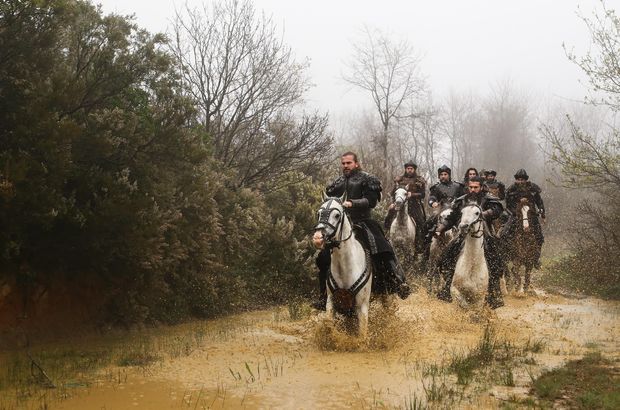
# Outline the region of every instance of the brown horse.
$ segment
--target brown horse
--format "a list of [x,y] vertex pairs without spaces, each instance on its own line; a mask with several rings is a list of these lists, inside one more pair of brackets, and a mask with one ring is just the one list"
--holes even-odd
[[[514,234],[511,245],[510,258],[512,265],[511,275],[514,281],[517,292],[522,294],[529,289],[531,273],[540,252],[540,247],[537,243],[532,224],[532,219],[536,217],[534,204],[531,203],[524,198],[518,204],[512,223],[517,224],[514,228]],[[522,266],[525,270],[525,277],[523,282],[520,272]]]

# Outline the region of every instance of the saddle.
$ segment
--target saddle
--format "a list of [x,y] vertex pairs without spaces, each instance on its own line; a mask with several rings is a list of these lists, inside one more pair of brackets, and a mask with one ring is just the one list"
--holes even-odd
[[378,253],[377,245],[373,234],[367,226],[363,224],[353,224],[353,230],[355,233],[356,237],[366,252],[370,252],[371,255],[374,255]]

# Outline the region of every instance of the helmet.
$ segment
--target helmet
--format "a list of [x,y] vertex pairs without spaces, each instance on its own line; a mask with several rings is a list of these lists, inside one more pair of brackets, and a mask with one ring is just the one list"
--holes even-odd
[[414,167],[412,168],[417,169],[417,163],[416,165],[413,161],[409,161],[404,164],[404,168],[410,167]]
[[520,169],[515,173],[514,177],[515,179],[522,178],[526,180],[530,179],[525,169]]
[[451,169],[445,164],[438,168],[438,175],[442,173],[443,172],[447,172],[450,176],[451,174]]
[[497,172],[496,171],[492,169],[487,169],[489,170],[485,170],[484,175],[492,175],[496,176],[497,174]]

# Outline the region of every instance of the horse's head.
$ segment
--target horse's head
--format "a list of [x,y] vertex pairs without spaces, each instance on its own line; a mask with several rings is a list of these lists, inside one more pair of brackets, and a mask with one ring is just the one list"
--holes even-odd
[[315,234],[315,246],[319,244],[317,233],[320,233],[320,244],[324,243],[328,244],[337,242],[335,238],[337,234],[342,228],[346,216],[342,202],[342,198],[328,197],[324,201],[318,211],[318,221],[314,228]]
[[461,218],[459,224],[459,229],[462,234],[470,233],[475,234],[479,229],[478,223],[482,221],[482,209],[477,203],[471,203],[464,206],[461,211]]
[[528,232],[530,228],[530,220],[532,217],[535,208],[534,207],[527,198],[522,198],[517,205],[517,211],[516,209],[517,218],[520,218],[523,230]]
[[447,225],[447,221],[448,217],[452,214],[453,210],[454,209],[450,206],[444,206],[439,213],[438,219],[438,223],[440,224]]
[[407,192],[408,191],[403,188],[399,188],[395,191],[394,196],[394,200],[395,208],[396,210],[400,210],[400,209],[406,201],[407,197]]

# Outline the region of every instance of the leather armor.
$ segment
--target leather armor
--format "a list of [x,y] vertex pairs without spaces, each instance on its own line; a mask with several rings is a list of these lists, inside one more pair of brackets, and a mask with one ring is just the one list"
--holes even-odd
[[371,218],[371,209],[375,207],[377,203],[381,198],[381,193],[382,189],[380,181],[375,177],[363,171],[354,170],[348,176],[342,175],[326,188],[326,194],[331,197],[340,197],[344,195],[344,200],[348,200],[352,202],[352,208],[345,208],[354,223]]
[[544,204],[541,195],[542,189],[536,184],[529,181],[522,185],[512,184],[506,191],[506,207],[510,212],[515,213],[520,199],[527,198],[530,202],[535,204],[542,217],[544,218],[545,214]]
[[456,198],[460,197],[466,193],[465,186],[459,182],[453,181],[446,182],[448,183],[438,182],[430,187],[429,204],[431,207],[434,202],[446,203]]

